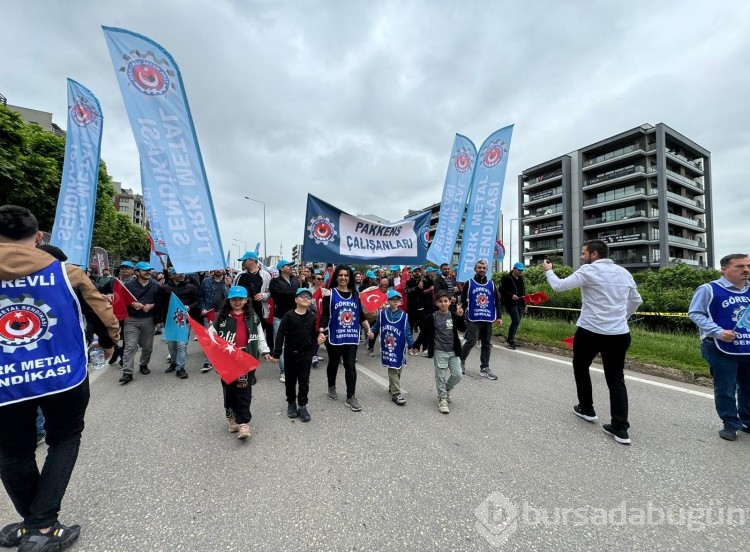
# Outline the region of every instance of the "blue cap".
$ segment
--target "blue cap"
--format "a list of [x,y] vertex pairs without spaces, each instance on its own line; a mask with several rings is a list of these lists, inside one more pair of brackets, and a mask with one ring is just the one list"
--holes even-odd
[[136,264],[134,268],[135,270],[144,271],[149,271],[153,270],[153,269],[149,263],[144,261],[141,261]]
[[365,275],[366,275],[367,278],[371,278],[371,279],[376,277],[376,274],[372,270],[368,270]]
[[390,268],[391,271],[396,271],[400,269],[400,266],[398,265],[391,265]]
[[436,269],[433,267],[428,267],[426,270],[426,272],[436,272]]
[[243,262],[246,260],[250,259],[258,261],[258,256],[255,252],[251,251],[247,251],[242,257],[237,260]]
[[120,268],[125,267],[130,268],[134,268],[134,266],[132,262],[128,261],[122,261],[119,266]]
[[512,267],[520,271],[521,271],[525,270],[525,266],[524,264],[520,262],[516,262]]
[[310,289],[302,287],[300,288],[298,288],[295,293],[295,296],[299,296],[304,293],[306,293],[310,295],[312,298],[312,293]]
[[228,292],[228,299],[237,298],[248,298],[248,293],[246,288],[242,286],[232,286]]
[[293,263],[290,261],[281,259],[276,265],[276,269],[279,270],[283,267],[288,265],[292,265]]
[[403,296],[397,291],[392,289],[387,292],[387,298],[389,299],[400,298]]

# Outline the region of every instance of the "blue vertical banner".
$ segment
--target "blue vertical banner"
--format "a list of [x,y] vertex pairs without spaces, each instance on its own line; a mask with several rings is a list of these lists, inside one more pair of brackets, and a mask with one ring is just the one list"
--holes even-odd
[[149,209],[162,223],[161,228],[173,266],[178,272],[188,273],[224,267],[223,250],[209,187],[192,119],[179,69],[171,55],[158,44],[146,37],[123,29],[102,27],[141,159],[143,193],[151,199]]
[[89,263],[96,203],[103,122],[100,104],[94,95],[86,88],[72,79],[67,79],[68,111],[66,139],[62,179],[50,243],[62,249],[68,257],[68,262],[87,268]]
[[[158,213],[152,208],[153,200],[151,194],[151,188],[142,185],[142,189],[145,209],[150,231],[148,237],[150,245],[150,265],[158,270],[162,265],[167,263],[168,255],[168,250],[162,229],[161,220]],[[141,181],[143,184],[143,167],[141,164]]]
[[513,124],[496,131],[485,140],[479,151],[472,181],[463,234],[457,276],[458,281],[466,281],[474,275],[474,266],[477,261],[484,260],[489,264],[493,258],[498,224],[501,211],[501,203]]
[[467,137],[457,134],[454,143],[444,185],[439,216],[435,234],[430,245],[426,259],[439,266],[443,263],[452,264],[455,246],[465,210],[475,166],[476,156],[476,147]]

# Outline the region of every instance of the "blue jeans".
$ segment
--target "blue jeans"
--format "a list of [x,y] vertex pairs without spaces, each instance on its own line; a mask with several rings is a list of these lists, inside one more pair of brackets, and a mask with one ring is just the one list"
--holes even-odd
[[461,359],[453,353],[438,350],[434,350],[434,361],[435,377],[438,399],[443,399],[447,398],[447,393],[453,389],[462,379]]
[[171,362],[175,365],[176,370],[184,370],[186,361],[188,342],[167,341],[168,350],[171,358]]
[[[274,317],[273,325],[274,343],[278,334],[278,330],[280,326],[281,320],[280,318]],[[279,360],[279,366],[280,374],[285,374],[285,366],[283,350],[284,351],[282,347],[282,352],[281,356]],[[273,344],[269,344],[269,346],[273,351]]]
[[524,308],[520,306],[508,306],[506,308],[511,319],[511,323],[508,330],[508,334],[507,341],[510,343],[514,343],[514,339],[518,328],[520,324]]
[[750,356],[744,355],[731,355],[724,353],[718,349],[713,339],[708,338],[701,341],[701,352],[703,357],[709,364],[714,381],[714,392],[715,406],[717,413],[727,429],[741,430],[744,425],[750,427]]

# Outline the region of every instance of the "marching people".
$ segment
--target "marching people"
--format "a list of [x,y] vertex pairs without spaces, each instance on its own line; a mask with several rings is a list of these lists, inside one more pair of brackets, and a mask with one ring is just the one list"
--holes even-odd
[[[736,440],[739,431],[750,433],[750,321],[745,312],[750,304],[750,287],[747,282],[750,277],[750,257],[746,254],[729,254],[720,259],[722,277],[697,287],[689,308],[689,318],[699,327],[701,353],[710,368],[713,379],[715,408],[723,426],[719,433],[720,438],[731,441]],[[741,313],[737,313],[738,306],[745,306]]]
[[[22,521],[7,525],[0,530],[0,546],[17,548],[21,552],[52,551],[67,548],[79,537],[80,525],[65,526],[58,521],[59,511],[78,456],[86,411],[89,401],[89,380],[87,372],[87,345],[84,337],[86,320],[93,327],[107,358],[113,353],[115,343],[119,338],[119,325],[109,304],[79,267],[61,262],[34,246],[43,239],[36,218],[27,208],[5,204],[0,209],[0,281],[15,281],[15,286],[4,286],[2,299],[5,315],[17,319],[17,325],[0,350],[0,364],[5,366],[42,361],[44,368],[28,368],[27,375],[41,377],[0,387],[0,479]],[[37,429],[36,421],[39,408],[44,416],[48,451],[40,474],[35,455]],[[53,313],[57,324],[50,324],[47,312]]]
[[128,316],[124,321],[123,354],[123,372],[119,382],[124,385],[132,381],[133,377],[135,357],[139,346],[141,347],[139,363],[139,372],[143,375],[147,375],[151,372],[148,366],[151,357],[156,326],[162,322],[162,313],[156,309],[160,286],[151,276],[151,267],[148,262],[141,261],[135,265],[135,278],[128,280],[124,285],[136,300],[127,306]]
[[[322,272],[316,271],[313,277],[313,285],[310,290],[313,298],[309,309],[314,312],[316,317],[316,332],[319,332],[320,326],[320,322],[322,315],[322,300],[325,292],[328,295],[329,291],[324,285],[324,276]],[[319,363],[326,359],[318,355],[320,344],[317,339],[313,345],[312,367],[316,369]]]
[[450,302],[449,308],[452,312],[456,312],[458,290],[455,277],[451,272],[450,266],[447,262],[440,265],[439,274],[435,275],[434,284],[435,301],[437,301],[437,293],[440,291],[447,291]]
[[280,359],[283,350],[285,362],[287,409],[287,414],[290,419],[298,417],[304,422],[309,422],[311,417],[307,408],[308,400],[310,374],[313,352],[313,344],[325,339],[319,339],[319,333],[316,328],[316,314],[309,309],[314,296],[310,290],[304,287],[299,287],[295,293],[295,308],[287,312],[282,319],[275,337],[275,344],[273,354],[274,361]]
[[475,274],[463,287],[461,293],[460,306],[465,312],[467,329],[465,335],[465,341],[462,348],[461,359],[462,371],[465,375],[465,363],[467,358],[477,341],[481,341],[480,364],[480,376],[492,380],[498,380],[489,365],[492,347],[491,342],[494,323],[502,325],[502,312],[498,292],[495,288],[493,281],[487,277],[488,265],[486,260],[480,260],[475,263]]
[[509,314],[511,322],[508,332],[506,347],[512,350],[516,349],[515,335],[520,324],[522,316],[527,310],[524,298],[526,294],[525,285],[522,274],[525,269],[524,263],[517,262],[513,266],[510,272],[502,277],[500,283],[500,290],[501,304]]
[[[219,310],[211,328],[223,339],[242,349],[258,360],[262,354],[266,361],[272,361],[270,351],[260,326],[260,320],[248,302],[247,290],[240,286],[232,286],[228,291],[226,300]],[[252,386],[256,384],[257,379],[254,370],[228,384],[221,380],[225,412],[229,433],[238,433],[238,439],[245,439],[251,436],[249,425],[252,416],[250,410],[252,399]]]
[[431,280],[424,275],[421,266],[414,266],[410,275],[404,286],[404,291],[407,296],[407,306],[412,334],[417,327],[421,332],[426,314],[426,310],[432,290],[433,285]]
[[552,263],[545,259],[542,263],[546,278],[552,289],[557,292],[581,288],[582,304],[573,346],[573,368],[579,403],[573,407],[574,414],[592,424],[598,420],[593,404],[592,388],[589,368],[596,355],[601,354],[604,372],[610,395],[611,423],[602,425],[603,431],[613,437],[620,444],[629,445],[628,399],[624,376],[625,355],[632,341],[627,320],[635,312],[642,302],[632,275],[625,269],[608,258],[609,252],[608,247],[602,240],[591,240],[584,243],[581,250],[581,266],[570,276],[561,280],[554,274]]
[[[204,327],[210,327],[210,320],[215,320],[215,316],[225,304],[228,296],[228,291],[230,284],[227,280],[224,268],[211,271],[209,276],[205,277],[201,283],[200,291],[201,299],[201,314],[204,318]],[[212,368],[208,358],[204,356],[204,362],[200,372],[204,373],[209,372]]]
[[238,285],[244,287],[248,292],[248,297],[256,314],[259,318],[267,338],[273,327],[265,321],[269,316],[270,312],[268,302],[270,296],[269,287],[271,279],[270,273],[262,268],[259,263],[258,255],[252,251],[247,251],[242,257],[237,260],[241,262],[243,271],[238,274],[234,281],[234,285]]
[[461,354],[461,342],[458,331],[466,331],[466,324],[463,317],[463,310],[459,304],[455,312],[450,310],[451,302],[451,296],[447,290],[439,290],[436,294],[436,301],[438,310],[426,319],[424,332],[420,334],[414,346],[415,353],[421,347],[426,349],[429,357],[434,359],[435,380],[438,398],[438,411],[445,414],[450,412],[448,404],[452,403],[452,396],[451,392],[462,379]]
[[352,269],[345,265],[338,265],[333,276],[334,282],[329,295],[323,298],[323,312],[321,320],[320,333],[328,337],[326,348],[329,356],[327,369],[328,383],[328,398],[337,401],[336,380],[339,362],[343,360],[346,386],[346,397],[345,404],[354,412],[361,412],[361,406],[356,396],[356,388],[357,374],[355,365],[360,325],[369,333],[370,328],[356,290]]
[[[173,267],[168,270],[170,278],[166,284],[162,285],[159,300],[159,312],[168,313],[170,297],[174,293],[187,310],[189,316],[200,323],[200,302],[199,293],[194,284],[186,280],[184,273],[178,273]],[[176,377],[183,379],[187,379],[186,362],[188,341],[183,342],[171,340],[167,340],[170,363],[164,373],[175,373]]]
[[[367,355],[370,357],[375,357],[374,347],[379,331],[376,326],[368,335],[367,350]],[[379,291],[387,295],[389,290],[389,282],[387,277],[382,277],[378,284]],[[366,312],[366,317],[371,327],[377,320],[382,307],[372,313]]]
[[401,392],[401,375],[407,360],[407,350],[415,348],[408,322],[408,315],[399,308],[402,298],[398,291],[391,290],[387,292],[388,307],[379,309],[377,320],[367,333],[368,339],[374,339],[375,333],[380,332],[381,340],[381,359],[383,366],[388,369],[389,389],[393,402],[400,406],[406,405],[406,401]]
[[[298,279],[292,275],[292,264],[290,261],[281,259],[277,264],[276,269],[279,275],[271,279],[269,286],[269,292],[273,300],[274,310],[273,328],[274,338],[283,317],[287,312],[295,308],[295,295],[296,291],[300,286]],[[279,378],[280,382],[285,383],[285,363],[283,354],[279,360]]]

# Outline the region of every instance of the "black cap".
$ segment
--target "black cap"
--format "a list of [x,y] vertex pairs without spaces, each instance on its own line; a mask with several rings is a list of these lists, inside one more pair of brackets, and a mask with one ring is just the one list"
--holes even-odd
[[38,244],[37,248],[46,252],[58,260],[62,262],[67,261],[68,257],[61,249],[53,245],[49,244]]

